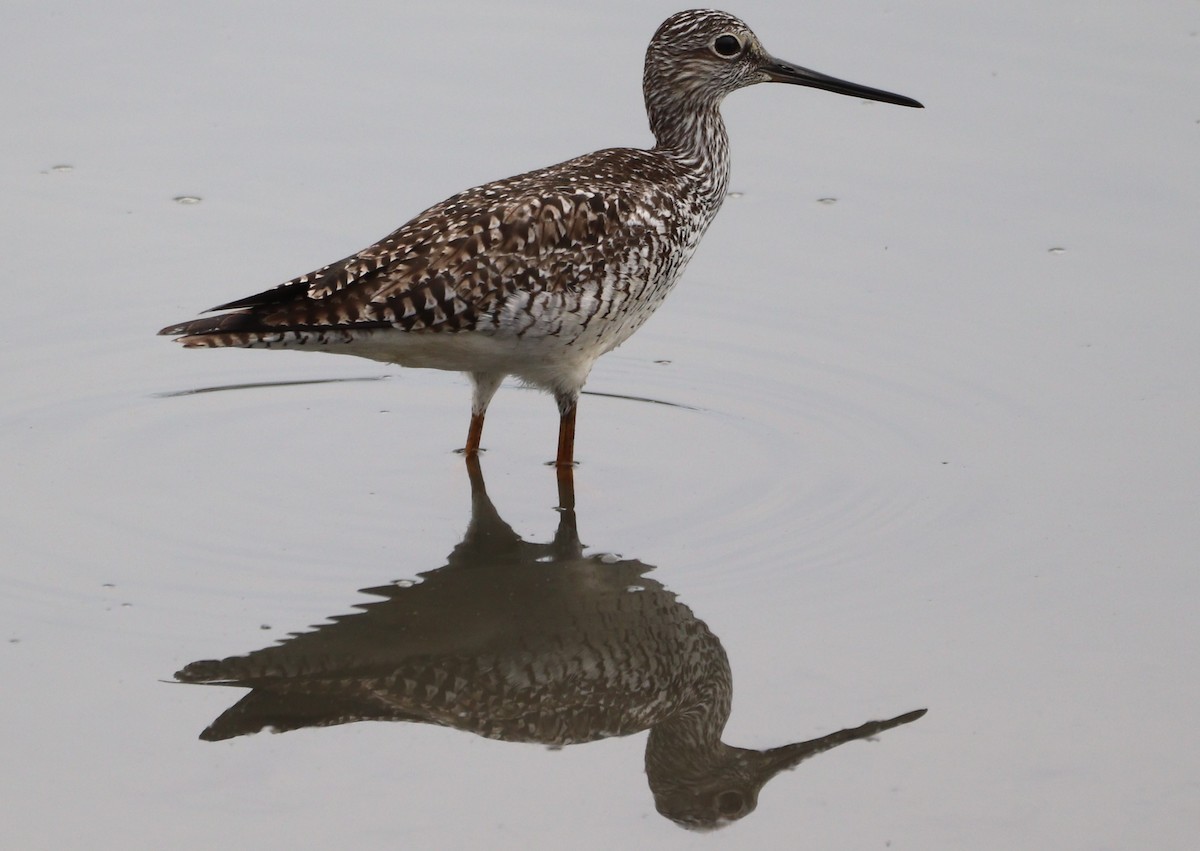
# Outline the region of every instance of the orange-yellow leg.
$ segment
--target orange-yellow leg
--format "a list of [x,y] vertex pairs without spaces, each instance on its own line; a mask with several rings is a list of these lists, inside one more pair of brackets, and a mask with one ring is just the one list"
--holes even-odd
[[561,412],[556,465],[559,469],[570,468],[575,464],[573,458],[576,411],[576,403],[572,400]]
[[484,413],[473,413],[471,417],[466,444],[463,451],[467,456],[473,456],[477,455],[479,451],[484,421]]
[[575,501],[573,475],[574,470],[573,466],[556,466],[556,472],[559,506],[563,511],[573,511],[575,507]]

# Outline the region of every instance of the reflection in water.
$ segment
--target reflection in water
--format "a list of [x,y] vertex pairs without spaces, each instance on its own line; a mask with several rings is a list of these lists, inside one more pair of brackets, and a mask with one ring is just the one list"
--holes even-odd
[[577,532],[570,476],[560,480],[560,521],[554,540],[545,544],[523,541],[500,517],[486,494],[477,462],[468,462],[472,488],[472,514],[467,532],[444,566],[421,574],[418,582],[365,589],[379,598],[308,632],[241,657],[193,662],[175,675],[180,681],[248,687],[252,690],[215,720],[200,738],[217,741],[270,728],[280,732],[370,719],[438,724],[500,740],[562,746],[649,730],[644,766],[659,812],[685,826],[711,829],[754,810],[760,788],[773,776],[824,750],[916,720],[924,710],[764,751],[735,748],[719,740],[731,709],[732,689],[728,659],[718,638],[662,585],[645,575],[653,568],[639,561],[584,554]]

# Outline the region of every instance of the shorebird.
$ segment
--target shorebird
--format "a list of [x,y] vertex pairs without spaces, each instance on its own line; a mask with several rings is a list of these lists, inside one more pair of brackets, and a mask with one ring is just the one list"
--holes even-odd
[[728,137],[718,110],[726,94],[762,82],[788,83],[909,107],[923,106],[911,98],[835,78],[771,57],[743,21],[719,10],[689,10],[670,16],[655,32],[645,57],[643,89],[654,149],[611,148],[463,191],[432,207],[367,249],[266,291],[211,308],[219,314],[169,326],[158,333],[177,336],[184,346],[307,349],[355,355],[383,362],[465,372],[474,386],[466,455],[478,453],[487,406],[507,375],[554,394],[560,416],[556,463],[561,470],[573,465],[576,406],[595,359],[625,342],[659,306],[676,283],[727,194],[730,165]]

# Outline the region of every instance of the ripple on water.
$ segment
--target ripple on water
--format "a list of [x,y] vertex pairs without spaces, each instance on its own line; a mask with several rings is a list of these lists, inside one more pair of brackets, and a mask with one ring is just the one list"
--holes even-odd
[[[381,462],[377,448],[358,446],[352,436],[363,420],[379,417],[380,395],[359,386],[373,381],[310,386],[298,382],[337,376],[337,362],[323,369],[319,359],[264,359],[265,370],[250,372],[238,357],[210,359],[205,373],[190,372],[166,341],[150,339],[164,353],[161,362],[148,357],[148,347],[127,351],[97,349],[91,340],[61,341],[24,349],[6,379],[6,407],[0,418],[0,434],[12,451],[5,460],[7,485],[22,496],[0,520],[10,526],[5,536],[13,569],[6,581],[31,610],[53,611],[94,590],[100,580],[141,588],[171,589],[196,601],[208,595],[239,595],[270,574],[300,602],[345,563],[379,562],[378,547],[365,556],[354,544],[359,527],[378,527],[368,544],[402,533],[404,522],[371,504],[364,467]],[[162,391],[212,386],[221,379],[272,375],[298,384],[233,392],[164,397]],[[387,566],[387,580],[396,576],[395,567]],[[345,594],[343,574],[336,591]],[[172,365],[180,375],[168,377]]]
[[[79,340],[79,374],[61,375],[62,344],[23,351],[32,380],[10,399],[1,427],[21,461],[9,480],[26,495],[19,518],[29,562],[94,563],[99,555],[131,571],[134,561],[188,593],[241,593],[251,577],[294,588],[296,601],[318,588],[344,596],[347,575],[359,586],[394,580],[435,566],[457,539],[468,512],[466,476],[453,449],[461,444],[469,395],[463,379],[434,371],[381,369],[341,359],[255,352],[181,353],[152,338],[164,351],[151,359],[146,348],[90,354],[94,341]],[[697,311],[695,301],[676,323],[660,323],[653,338],[602,359],[580,407],[578,472],[580,528],[585,544],[688,573],[685,590],[775,579],[798,570],[836,569],[847,562],[883,559],[898,535],[918,533],[963,507],[960,480],[946,473],[954,454],[932,422],[968,420],[1001,403],[954,375],[954,354],[924,344],[924,359],[905,360],[914,342],[895,338],[903,322],[887,323],[865,348],[862,336],[838,343],[836,330],[806,329],[815,342],[798,345],[795,329],[770,324],[714,348],[725,317]],[[544,394],[506,389],[497,397],[489,417],[484,466],[497,506],[521,530],[553,529],[553,473],[543,465],[552,453],[556,421],[552,402]],[[59,534],[62,516],[72,516],[74,539]],[[195,392],[224,385],[250,385],[225,392]]]
[[[955,373],[955,354],[927,341],[897,339],[902,329],[875,336],[863,352],[861,337],[839,345],[834,334],[813,347],[798,344],[795,331],[765,328],[734,341],[723,340],[718,353],[707,341],[720,338],[720,316],[708,316],[654,349],[670,356],[672,367],[657,372],[614,355],[620,384],[648,396],[683,401],[699,410],[656,413],[657,427],[638,417],[642,432],[669,431],[657,451],[669,459],[655,472],[661,479],[674,478],[680,491],[661,501],[669,549],[704,553],[688,567],[689,586],[698,578],[716,584],[770,581],[799,570],[835,569],[849,562],[884,559],[898,538],[929,533],[950,517],[967,510],[963,478],[947,460],[954,458],[954,440],[946,440],[955,423],[978,424],[1006,401]],[[663,534],[662,522],[647,519],[645,535]],[[607,386],[607,374],[599,370],[594,384]],[[895,352],[917,352],[910,360]],[[903,329],[902,321],[884,327]]]

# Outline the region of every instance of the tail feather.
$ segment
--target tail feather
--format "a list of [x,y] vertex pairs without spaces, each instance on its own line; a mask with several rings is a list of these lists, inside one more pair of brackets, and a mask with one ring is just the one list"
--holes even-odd
[[158,332],[159,335],[186,337],[218,333],[230,333],[265,330],[257,318],[248,310],[214,316],[202,317],[165,327]]
[[277,327],[269,324],[258,311],[244,310],[215,316],[202,317],[163,328],[158,334],[175,336],[177,341],[187,348],[219,348],[230,347],[253,348],[269,348],[292,345],[304,345],[317,336],[330,337],[328,333],[323,335],[303,328]]
[[381,328],[392,327],[387,322],[362,322],[345,325],[316,325],[304,323],[273,322],[274,317],[265,317],[257,311],[247,310],[210,317],[203,317],[166,327],[159,331],[159,335],[171,335],[186,348],[313,348],[348,344]]

